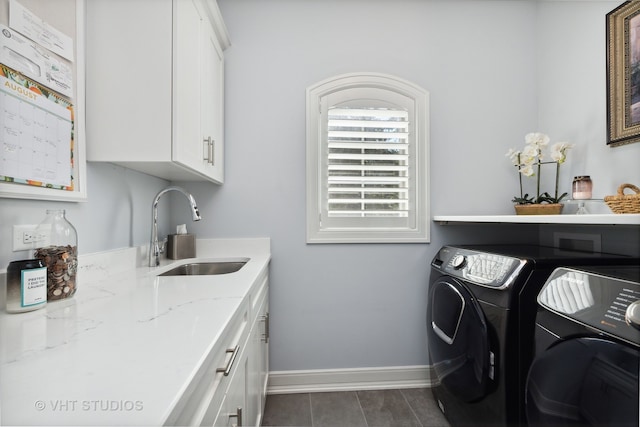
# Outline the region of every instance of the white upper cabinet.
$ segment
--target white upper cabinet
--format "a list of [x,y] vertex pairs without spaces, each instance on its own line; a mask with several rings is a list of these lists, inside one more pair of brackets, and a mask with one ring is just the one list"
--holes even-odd
[[224,182],[224,63],[223,50],[229,45],[227,33],[216,3],[212,0],[131,0],[124,2],[108,0],[91,0],[87,5],[87,160],[110,162],[169,180],[207,180],[219,183]]

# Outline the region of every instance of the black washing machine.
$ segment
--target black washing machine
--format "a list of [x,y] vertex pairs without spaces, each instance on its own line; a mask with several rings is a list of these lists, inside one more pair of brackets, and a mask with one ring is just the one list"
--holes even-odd
[[435,373],[433,394],[445,416],[453,426],[499,426],[524,425],[526,421],[524,401],[526,377],[533,355],[533,339],[538,293],[554,269],[560,266],[582,266],[616,264],[637,264],[638,260],[627,256],[561,250],[556,248],[520,245],[496,245],[466,246],[444,246],[432,260],[427,309],[427,334],[430,363]]
[[639,426],[640,316],[640,265],[635,267],[559,268],[552,273],[538,297],[539,309],[536,320],[535,339],[535,357],[528,376],[526,395],[526,412],[530,426]]

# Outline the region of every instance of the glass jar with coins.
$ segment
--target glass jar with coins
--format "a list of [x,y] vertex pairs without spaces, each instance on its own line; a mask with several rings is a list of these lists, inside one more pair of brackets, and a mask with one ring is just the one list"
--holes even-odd
[[65,210],[47,210],[45,219],[38,226],[36,230],[38,245],[34,253],[34,258],[41,260],[47,266],[47,301],[56,300],[72,297],[77,289],[77,269],[78,265],[77,258],[77,232],[73,225],[66,219]]

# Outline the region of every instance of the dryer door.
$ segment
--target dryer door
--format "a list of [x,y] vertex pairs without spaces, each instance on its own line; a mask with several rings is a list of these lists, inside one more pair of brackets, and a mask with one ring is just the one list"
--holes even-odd
[[463,401],[470,402],[480,399],[487,393],[490,371],[489,342],[485,316],[473,295],[462,283],[450,277],[445,276],[432,283],[430,287],[427,315],[428,345],[431,362],[440,383],[455,396]]
[[588,338],[584,337],[562,341],[542,353],[534,361],[530,369],[527,383],[526,404],[527,418],[530,426],[567,426],[571,425],[588,426],[638,426],[639,414],[638,371],[640,364],[640,352],[624,345],[598,338]]

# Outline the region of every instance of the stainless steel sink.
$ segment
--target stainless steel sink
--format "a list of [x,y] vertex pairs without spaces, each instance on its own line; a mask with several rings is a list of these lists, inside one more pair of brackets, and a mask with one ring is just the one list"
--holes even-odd
[[238,271],[246,264],[248,260],[243,260],[239,261],[223,261],[205,262],[189,263],[178,266],[159,275],[160,276],[174,276],[197,275],[217,275],[233,273]]

